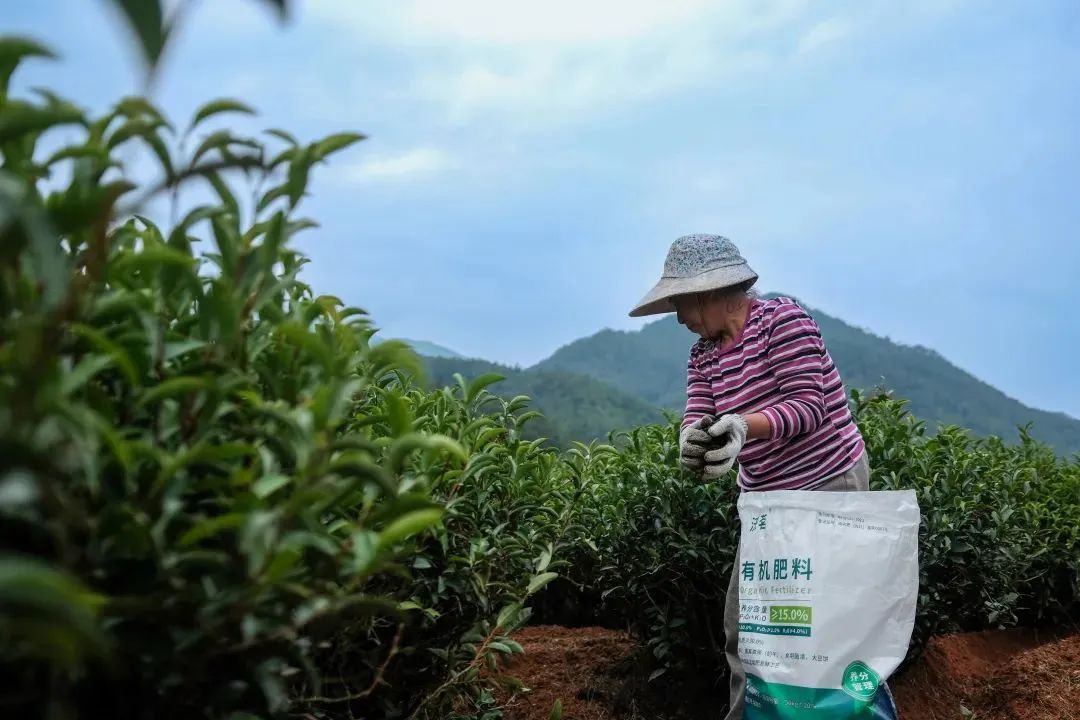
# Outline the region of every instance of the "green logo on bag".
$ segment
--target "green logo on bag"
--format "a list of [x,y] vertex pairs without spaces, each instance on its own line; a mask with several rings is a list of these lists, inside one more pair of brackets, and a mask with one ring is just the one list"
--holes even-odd
[[872,699],[880,684],[880,676],[861,661],[854,661],[848,665],[844,672],[841,687],[844,692],[857,700],[868,701]]

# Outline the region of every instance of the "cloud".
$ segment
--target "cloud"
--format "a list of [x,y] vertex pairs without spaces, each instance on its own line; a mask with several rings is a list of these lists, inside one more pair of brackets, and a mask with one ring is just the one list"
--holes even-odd
[[354,182],[391,181],[403,181],[432,176],[446,169],[449,165],[449,159],[443,151],[433,148],[416,148],[400,154],[385,156],[356,164],[343,166],[339,172],[348,180]]
[[471,122],[482,116],[510,116],[526,125],[549,127],[576,119],[584,114],[618,110],[625,106],[698,86],[704,82],[723,82],[765,69],[774,62],[773,56],[766,52],[712,46],[699,38],[670,49],[660,48],[640,52],[613,52],[606,56],[576,57],[540,53],[523,55],[505,63],[476,62],[447,75],[433,74],[420,79],[421,90],[446,108],[451,121],[462,124]]
[[838,41],[849,35],[853,27],[849,20],[839,17],[834,17],[813,25],[799,40],[797,47],[797,54],[806,54]]
[[[461,0],[451,3],[440,0],[404,0],[387,6],[363,7],[350,0],[313,0],[310,10],[314,15],[335,22],[350,21],[365,34],[391,35],[459,44],[507,46],[565,46],[635,40],[655,34],[659,29],[692,21],[713,4],[710,0],[667,0],[662,3],[638,0],[551,0],[545,3],[509,3],[504,0]],[[731,6],[738,4],[730,1],[721,4]]]
[[440,0],[411,0],[360,9],[356,3],[343,0],[314,0],[309,12],[337,33],[349,33],[358,42],[408,52],[415,71],[411,79],[414,95],[424,97],[454,123],[469,123],[484,117],[513,118],[516,127],[545,127],[705,84],[721,83],[767,69],[785,45],[791,47],[808,6],[806,0],[557,0],[546,3],[508,3],[502,0],[464,0],[450,4]]

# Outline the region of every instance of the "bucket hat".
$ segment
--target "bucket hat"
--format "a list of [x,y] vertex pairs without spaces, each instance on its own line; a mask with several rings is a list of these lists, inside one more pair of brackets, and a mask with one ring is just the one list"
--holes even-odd
[[706,234],[693,234],[680,237],[671,244],[666,258],[663,274],[657,283],[628,314],[634,317],[675,312],[676,308],[672,301],[674,296],[727,288],[750,281],[756,282],[759,276],[752,270],[733,243],[723,236]]

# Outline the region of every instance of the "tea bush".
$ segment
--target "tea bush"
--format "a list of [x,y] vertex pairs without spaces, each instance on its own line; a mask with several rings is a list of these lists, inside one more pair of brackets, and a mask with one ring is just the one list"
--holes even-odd
[[[498,416],[475,411],[490,399],[480,382],[432,395],[409,389],[420,363],[403,344],[369,342],[375,330],[362,311],[315,293],[297,277],[306,259],[292,247],[293,236],[314,224],[296,214],[315,166],[363,137],[345,132],[306,145],[275,129],[278,148],[223,130],[203,132],[207,120],[251,110],[233,99],[207,103],[180,134],[146,98],[128,97],[99,119],[46,91],[33,100],[9,97],[7,82],[21,59],[50,53],[30,40],[0,38],[0,538],[0,660],[7,688],[0,695],[6,713],[43,717],[266,717],[301,711],[316,717],[344,716],[356,708],[373,717],[443,717],[454,705],[467,711],[492,705],[479,670],[519,648],[505,635],[527,617],[524,600],[550,580],[566,519],[513,501],[517,486],[549,472],[556,458],[519,439],[521,401],[504,405]],[[140,186],[131,180],[118,152],[138,142],[160,163],[160,183]],[[169,197],[178,220],[164,225],[139,212],[159,194]],[[178,189],[190,181],[205,181],[214,201],[186,208]],[[62,124],[75,139],[49,149],[40,140]]]
[[[468,458],[466,464],[451,462],[445,455],[427,454],[405,469],[397,502],[423,507],[431,496],[443,506],[442,522],[418,544],[408,563],[409,574],[377,582],[373,587],[401,598],[404,606],[415,610],[413,620],[394,641],[399,649],[393,680],[374,698],[379,706],[353,701],[349,710],[366,717],[396,717],[449,708],[464,717],[498,717],[490,684],[482,681],[498,676],[499,659],[522,650],[507,634],[531,616],[524,601],[556,577],[566,537],[583,533],[573,522],[570,489],[557,471],[558,455],[523,437],[524,425],[535,416],[524,411],[525,398],[502,400],[483,389],[496,378],[487,376],[432,392],[418,388],[416,374],[398,373],[388,387],[380,388],[367,408],[362,403],[352,425],[377,437],[393,437],[395,430],[452,439]],[[354,666],[354,656],[381,645],[393,624],[385,623],[384,634],[371,633],[366,644],[336,644],[322,664],[339,669]],[[504,679],[511,691],[517,687],[513,678]]]
[[606,606],[626,619],[639,634],[658,665],[655,677],[673,668],[683,677],[723,657],[724,638],[722,598],[732,566],[739,528],[735,502],[737,495],[733,482],[705,483],[679,469],[677,434],[672,427],[655,425],[638,428],[613,439],[621,447],[606,446],[590,453],[586,506],[580,510],[589,533],[582,541],[572,576],[592,586]]
[[[922,423],[909,415],[903,402],[882,393],[871,397],[852,393],[857,421],[867,441],[874,489],[915,489],[922,511],[920,534],[920,591],[916,625],[909,658],[917,656],[931,633],[1080,620],[1080,464],[1059,457],[1024,433],[1019,445],[1010,446],[995,438],[975,439],[955,426],[928,437]],[[725,593],[739,530],[733,477],[710,485],[678,470],[677,417],[669,426],[641,427],[619,438],[618,447],[605,446],[591,455],[589,477],[579,512],[588,531],[575,545],[569,578],[585,589],[574,598],[578,605],[603,598],[602,610],[626,622],[652,656],[655,678],[722,688],[726,672],[722,618]]]
[[858,420],[866,439],[873,468],[874,489],[915,489],[922,512],[920,532],[920,592],[915,642],[917,648],[931,633],[1057,621],[1080,616],[1080,461],[1062,459],[1022,430],[1020,444],[1010,447],[997,438],[974,439],[962,428],[947,427],[928,437],[924,424],[907,414],[904,403],[884,396],[867,401],[856,393]]

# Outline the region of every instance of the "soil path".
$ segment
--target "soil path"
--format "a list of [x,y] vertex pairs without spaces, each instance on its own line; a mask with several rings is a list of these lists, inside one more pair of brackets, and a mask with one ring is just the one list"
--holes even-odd
[[[922,658],[890,682],[903,720],[1080,720],[1080,634],[1050,637],[1025,630],[963,634],[933,638]],[[526,651],[508,667],[507,673],[520,679],[530,691],[507,698],[506,720],[547,720],[556,699],[561,702],[563,720],[652,720],[699,717],[701,699],[686,698],[686,707],[697,706],[697,712],[671,712],[670,700],[662,711],[643,693],[633,640],[624,633],[598,628],[568,628],[553,626],[527,627],[514,636]],[[722,709],[714,698],[709,715],[716,718]]]

